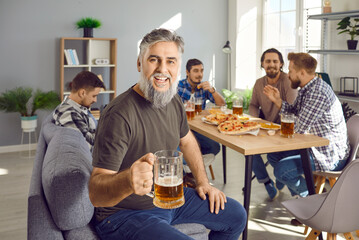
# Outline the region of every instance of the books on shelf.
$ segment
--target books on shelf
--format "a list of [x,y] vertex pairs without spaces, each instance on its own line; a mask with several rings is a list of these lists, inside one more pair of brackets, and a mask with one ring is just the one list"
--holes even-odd
[[79,61],[77,53],[75,49],[64,49],[65,58],[66,58],[67,65],[79,65]]
[[71,58],[67,49],[64,49],[64,52],[67,65],[73,65]]
[[100,110],[95,108],[93,109],[90,110],[90,111],[92,115],[93,115],[95,119],[99,119],[100,117]]

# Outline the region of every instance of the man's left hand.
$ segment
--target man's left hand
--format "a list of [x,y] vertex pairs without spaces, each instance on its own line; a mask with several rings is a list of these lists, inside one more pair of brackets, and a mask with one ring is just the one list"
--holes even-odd
[[197,185],[196,190],[200,197],[204,200],[206,200],[206,196],[207,194],[210,206],[210,211],[211,213],[216,212],[214,213],[218,214],[220,209],[224,210],[225,206],[225,204],[227,201],[226,196],[223,192],[216,188],[211,186],[209,183],[203,183],[205,184],[201,184]]

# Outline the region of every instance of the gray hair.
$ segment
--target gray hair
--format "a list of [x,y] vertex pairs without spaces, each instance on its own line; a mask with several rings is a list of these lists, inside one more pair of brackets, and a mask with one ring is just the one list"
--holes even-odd
[[173,42],[177,45],[180,56],[184,51],[184,43],[183,38],[175,33],[163,28],[158,28],[160,29],[155,29],[153,30],[149,33],[144,36],[141,42],[139,47],[140,49],[139,57],[141,61],[143,56],[147,49],[151,47],[153,45],[159,42]]

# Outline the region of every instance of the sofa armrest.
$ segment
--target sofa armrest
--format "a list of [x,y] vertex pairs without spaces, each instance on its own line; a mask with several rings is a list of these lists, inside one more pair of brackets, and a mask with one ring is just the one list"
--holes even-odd
[[63,128],[57,132],[50,142],[45,157],[42,170],[42,183],[47,202],[53,219],[58,228],[63,231],[83,227],[87,225],[91,220],[95,209],[89,199],[88,190],[88,183],[92,169],[91,163],[92,159],[91,153],[85,140],[81,133],[73,129],[67,128]]

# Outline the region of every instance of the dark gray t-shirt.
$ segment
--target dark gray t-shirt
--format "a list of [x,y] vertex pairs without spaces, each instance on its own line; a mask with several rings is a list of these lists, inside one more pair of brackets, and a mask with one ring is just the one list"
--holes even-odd
[[[189,129],[184,108],[179,96],[176,94],[168,105],[163,108],[156,108],[148,101],[131,88],[120,95],[109,104],[101,115],[96,134],[95,143],[93,151],[93,166],[116,171],[121,171],[130,168],[134,162],[144,155],[150,152],[154,153],[159,150],[175,150],[178,146],[181,138],[187,134]],[[116,206],[109,208],[96,208],[96,219],[101,220],[121,209],[149,209],[154,207],[151,197],[132,194],[120,202]]]

